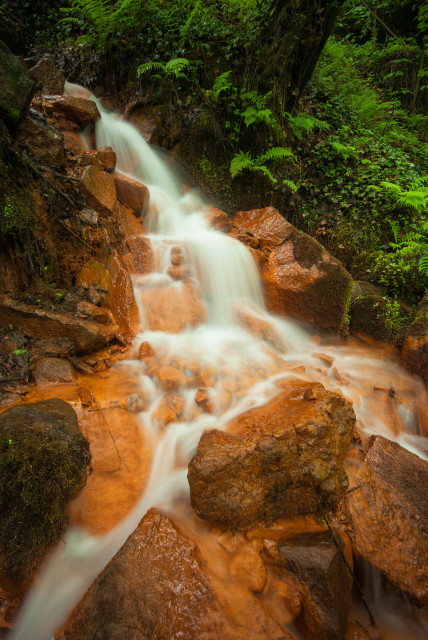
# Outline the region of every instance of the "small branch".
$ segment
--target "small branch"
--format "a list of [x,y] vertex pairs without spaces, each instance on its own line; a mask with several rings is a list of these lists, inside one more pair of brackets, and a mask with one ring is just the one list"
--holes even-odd
[[388,33],[394,37],[395,39],[399,39],[397,35],[382,21],[377,14],[377,12],[370,8],[370,6],[364,1],[366,0],[360,0],[361,2],[366,8],[381,25],[382,26],[386,29]]

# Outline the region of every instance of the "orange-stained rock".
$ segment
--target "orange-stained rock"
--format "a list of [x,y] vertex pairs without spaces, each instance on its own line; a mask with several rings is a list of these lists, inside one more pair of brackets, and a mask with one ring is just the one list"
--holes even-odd
[[163,107],[159,106],[145,105],[136,104],[125,110],[125,113],[130,121],[142,135],[147,142],[158,144],[161,142],[162,136],[162,131],[164,123]]
[[181,284],[162,288],[146,289],[141,292],[141,297],[145,319],[145,327],[152,331],[164,331],[170,333],[179,333],[187,327],[195,327],[202,323],[206,319],[207,313],[205,306],[199,291],[193,284]]
[[245,526],[261,520],[272,520],[291,515],[317,512],[319,507],[312,488],[326,508],[335,504],[346,489],[348,482],[343,463],[350,444],[355,418],[352,406],[339,395],[328,391],[318,383],[290,381],[288,390],[281,393],[264,406],[246,412],[229,425],[228,432],[213,430],[202,435],[196,452],[189,465],[188,475],[191,503],[197,514],[206,520],[218,520],[233,526]]
[[183,264],[184,260],[184,256],[181,254],[173,254],[171,257],[171,264],[176,266],[179,265]]
[[107,325],[111,323],[112,319],[111,312],[105,308],[101,308],[89,302],[83,301],[79,301],[77,304],[77,308],[78,312],[91,318],[95,321]]
[[260,239],[250,232],[244,228],[234,227],[230,235],[244,244],[249,248],[259,251],[261,246]]
[[277,210],[272,207],[265,207],[267,208],[248,211],[240,211],[236,213],[233,223],[238,228],[242,227],[262,241],[263,246],[266,246],[272,249],[277,246],[281,245],[292,237],[296,230],[293,226],[282,217]]
[[114,338],[117,327],[112,324],[108,326],[85,319],[64,311],[52,311],[16,301],[6,295],[0,295],[0,326],[7,326],[12,323],[15,328],[20,328],[25,335],[37,338],[44,338],[48,336],[52,339],[64,338],[72,344],[74,352],[78,354],[87,353],[99,349]]
[[428,520],[428,462],[404,449],[398,444],[380,436],[372,436],[364,462],[355,478],[356,485],[362,485],[360,489],[349,494],[345,500],[352,520],[352,540],[355,551],[384,573],[392,584],[409,593],[412,598],[421,604],[428,604],[428,539],[426,527]]
[[141,182],[122,173],[116,171],[112,174],[117,192],[117,198],[120,202],[129,207],[132,211],[139,212],[144,212],[147,208],[150,196],[147,186]]
[[129,273],[122,261],[115,251],[106,259],[102,252],[88,261],[82,269],[76,280],[76,284],[88,287],[94,286],[107,291],[106,306],[110,309],[117,324],[121,335],[129,338],[134,336],[134,328],[138,321],[138,310]]
[[86,149],[81,137],[79,133],[68,131],[63,131],[64,144],[64,148],[68,151],[73,153],[76,155],[81,155],[85,153]]
[[96,401],[93,407],[79,409],[79,424],[83,433],[90,443],[93,472],[89,475],[84,489],[69,505],[68,512],[71,524],[85,528],[95,534],[103,534],[119,523],[129,512],[140,497],[149,469],[141,428],[135,416],[120,407],[110,408],[103,406],[102,411],[98,410],[99,406]]
[[[353,580],[329,531],[319,531],[317,532],[303,532],[292,536],[282,537],[274,545],[270,544],[263,555],[268,566],[273,566],[285,580],[289,575],[297,582],[300,594],[300,613],[295,620],[296,627],[301,633],[303,638],[313,638],[319,640],[344,640],[352,602],[351,593]],[[348,537],[336,530],[333,535],[345,556],[348,563],[352,569],[352,552]]]
[[76,377],[74,369],[71,363],[65,359],[59,358],[46,357],[39,359],[33,372],[33,374],[37,385],[65,383],[72,383],[76,381]]
[[209,401],[210,397],[208,393],[203,389],[198,389],[195,395],[194,400],[195,404],[198,406],[203,406]]
[[327,368],[330,368],[334,361],[333,357],[323,353],[317,352],[311,353],[312,357],[318,358]]
[[265,586],[266,580],[266,571],[262,560],[259,554],[251,547],[246,547],[237,551],[233,557],[230,566],[230,572],[232,576],[247,586],[249,590],[256,592],[261,592]]
[[155,356],[155,351],[151,344],[149,342],[145,341],[141,343],[139,350],[139,359],[142,359],[147,357],[151,357]]
[[60,113],[75,122],[86,122],[98,119],[101,117],[96,104],[91,100],[70,96],[51,96],[46,98],[51,104],[55,112]]
[[[169,517],[151,508],[124,545],[92,585],[73,613],[57,640],[92,640],[99,638],[122,640],[152,639],[215,640],[293,640],[294,636],[272,618],[249,591],[246,596],[228,595],[229,583],[220,584],[209,576],[205,562],[198,548]],[[239,604],[239,608],[246,607],[245,616],[236,608],[234,597]]]
[[[268,308],[275,313],[292,316],[314,324],[318,328],[337,333],[341,329],[345,316],[351,283],[351,278],[339,261],[329,255],[318,242],[289,224],[272,206],[264,209],[237,213],[233,224],[237,227],[231,235],[256,249],[262,247],[269,252],[266,263],[261,267],[262,282]],[[253,240],[250,244],[248,238]]]
[[177,421],[177,415],[174,410],[170,407],[160,407],[152,414],[152,418],[157,427],[161,429],[165,427],[169,424]]
[[237,314],[239,323],[251,333],[256,336],[272,345],[276,349],[280,351],[284,350],[284,345],[274,325],[267,319],[258,316],[250,310],[246,308],[243,308],[238,310]]
[[201,370],[198,377],[197,382],[198,386],[205,387],[210,387],[214,385],[216,381],[217,377],[217,370],[215,365],[205,365]]
[[174,391],[186,387],[187,383],[187,378],[182,372],[175,368],[170,366],[163,366],[158,368],[156,373],[159,380],[159,383],[163,391]]
[[136,273],[137,272],[143,274],[150,273],[154,267],[154,255],[151,240],[147,237],[141,235],[129,237],[126,241],[127,247],[131,253]]
[[213,206],[209,205],[204,207],[203,211],[206,219],[209,225],[213,228],[220,231],[227,233],[232,229],[232,224],[226,213],[219,209]]
[[123,234],[125,240],[133,236],[138,236],[147,233],[142,223],[142,219],[136,217],[128,207],[117,201],[113,209],[113,213],[117,221],[122,234]]
[[117,199],[116,188],[113,180],[109,173],[101,171],[94,166],[90,165],[83,172],[81,184],[81,189],[85,197],[87,203],[97,211],[107,215],[112,212]]
[[94,150],[90,150],[85,153],[82,158],[82,165],[93,165],[97,168],[109,172],[113,171],[116,165],[116,154],[112,147],[107,146]]
[[177,265],[171,264],[167,269],[167,274],[175,280],[182,280],[190,276],[190,266],[182,264]]
[[248,247],[249,250],[258,268],[261,269],[266,262],[267,258],[266,254],[262,251],[251,247]]

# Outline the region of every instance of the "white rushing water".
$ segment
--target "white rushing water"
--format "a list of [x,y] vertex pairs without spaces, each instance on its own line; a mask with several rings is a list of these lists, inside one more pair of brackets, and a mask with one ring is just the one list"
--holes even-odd
[[[192,193],[182,194],[180,186],[157,154],[131,125],[98,105],[103,118],[96,124],[97,147],[112,146],[118,156],[117,170],[146,183],[151,195],[146,221],[152,244],[159,258],[158,271],[153,274],[135,278],[135,292],[138,300],[145,288],[177,286],[167,273],[172,246],[180,246],[191,271],[190,276],[201,292],[208,311],[207,321],[195,330],[188,329],[177,335],[146,330],[138,339],[150,342],[154,348],[171,358],[195,358],[202,366],[210,365],[223,375],[237,378],[245,372],[263,369],[273,373],[251,380],[250,391],[236,394],[228,408],[221,410],[220,395],[212,397],[216,410],[215,423],[212,415],[188,416],[187,421],[169,424],[167,429],[159,430],[154,415],[162,400],[162,390],[147,374],[144,363],[139,362],[133,365],[143,387],[150,387],[153,398],[150,405],[140,416],[141,426],[155,446],[150,476],[144,494],[132,511],[121,523],[104,536],[95,536],[73,528],[50,558],[23,606],[10,640],[49,640],[91,583],[126,540],[149,508],[156,505],[171,510],[175,498],[188,492],[187,465],[204,429],[211,426],[226,429],[229,422],[242,412],[264,403],[279,391],[274,382],[280,377],[299,377],[293,367],[305,366],[302,378],[320,382],[333,391],[340,391],[353,403],[361,429],[369,433],[381,433],[423,456],[427,454],[426,441],[418,436],[413,405],[420,384],[383,357],[380,352],[372,354],[368,348],[357,352],[347,345],[322,345],[322,352],[334,358],[334,367],[323,368],[314,353],[320,350],[305,331],[292,322],[269,315],[264,306],[259,274],[251,254],[243,244],[208,226],[203,210],[204,204]],[[407,433],[391,433],[388,426],[389,415],[379,409],[379,402],[373,395],[373,384],[388,388],[392,380],[402,401],[397,406],[397,419],[406,425]],[[243,310],[273,328],[277,337],[276,346],[282,345],[278,352],[239,325],[239,312]],[[87,91],[68,84],[67,91],[75,95]],[[193,394],[182,392],[190,409]],[[278,371],[278,358],[285,366]]]

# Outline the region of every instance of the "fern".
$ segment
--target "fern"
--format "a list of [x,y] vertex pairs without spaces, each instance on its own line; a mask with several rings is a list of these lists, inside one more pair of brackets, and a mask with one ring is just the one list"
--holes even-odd
[[301,141],[304,133],[309,133],[315,128],[326,130],[330,130],[330,125],[326,122],[304,113],[299,113],[294,116],[287,112],[284,112],[284,114],[288,119],[290,127],[294,135]]
[[140,65],[137,69],[137,74],[140,75],[158,70],[162,72],[166,77],[182,78],[189,80],[188,76],[182,71],[186,68],[190,66],[190,61],[184,58],[171,59],[171,60],[165,64],[160,62],[151,61]]
[[[254,158],[250,154],[249,152],[244,152],[241,150],[233,157],[230,166],[230,171],[232,178],[234,178],[245,170],[262,172],[273,184],[277,183],[277,179],[272,174],[270,170],[266,167],[265,163],[271,161],[292,157],[294,154],[288,149],[281,147],[275,147],[260,155]],[[286,181],[292,184],[291,181]]]
[[335,151],[347,162],[350,158],[354,158],[358,155],[359,151],[353,146],[349,145],[345,145],[338,142],[334,141],[329,143]]
[[[383,181],[379,184],[387,195],[391,196],[392,200],[400,207],[413,209],[420,214],[428,210],[428,187],[420,186],[427,180],[427,176],[422,176],[410,184],[410,189],[406,190],[398,184],[387,181]],[[372,184],[372,188],[375,188]]]
[[293,193],[297,192],[298,188],[298,187],[293,181],[286,179],[284,181],[283,179],[283,184],[287,186]]
[[270,126],[275,125],[276,121],[273,117],[271,109],[265,109],[259,110],[252,106],[250,106],[241,114],[244,119],[246,126],[248,127],[253,124],[259,124],[263,122]]

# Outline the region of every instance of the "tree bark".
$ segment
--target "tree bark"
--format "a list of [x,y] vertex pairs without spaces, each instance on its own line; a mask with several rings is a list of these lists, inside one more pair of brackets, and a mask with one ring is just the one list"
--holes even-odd
[[333,28],[343,0],[273,0],[271,7],[271,18],[261,37],[263,43],[258,57],[260,61],[254,73],[255,79],[259,75],[258,88],[264,92],[271,90],[273,98],[279,109],[290,111],[295,107],[311,76],[324,46]]

